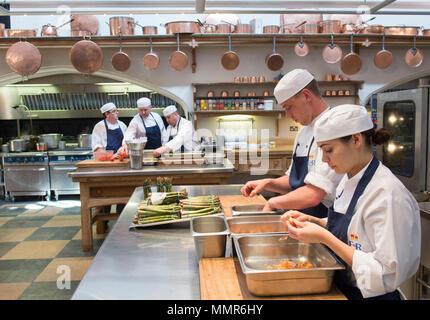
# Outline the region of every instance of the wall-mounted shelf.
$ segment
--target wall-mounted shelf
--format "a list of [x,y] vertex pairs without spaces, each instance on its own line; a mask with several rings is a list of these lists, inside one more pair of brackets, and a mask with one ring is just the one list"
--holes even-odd
[[276,116],[285,112],[284,109],[276,109],[272,110],[217,110],[197,111],[193,111],[196,116],[204,115],[211,116],[219,116],[237,114],[247,114],[251,115],[268,116]]

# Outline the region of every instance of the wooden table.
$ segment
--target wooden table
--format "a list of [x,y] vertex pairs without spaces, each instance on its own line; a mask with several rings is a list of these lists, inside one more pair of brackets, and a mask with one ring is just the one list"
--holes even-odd
[[142,186],[147,178],[150,177],[154,186],[156,182],[156,177],[161,176],[168,176],[173,178],[172,184],[177,185],[226,184],[228,178],[232,176],[234,172],[234,167],[228,159],[224,159],[224,163],[222,166],[216,165],[208,165],[182,164],[178,165],[172,164],[159,164],[155,166],[146,166],[138,170],[132,170],[127,166],[114,164],[110,167],[108,162],[101,167],[88,166],[88,159],[83,164],[77,163],[78,169],[69,173],[74,182],[79,182],[80,186],[81,214],[82,240],[82,247],[83,251],[89,251],[93,249],[93,235],[92,226],[94,222],[98,221],[99,223],[105,220],[117,219],[119,214],[97,214],[93,216],[92,212],[92,208],[100,207],[115,204],[126,204],[136,187]]

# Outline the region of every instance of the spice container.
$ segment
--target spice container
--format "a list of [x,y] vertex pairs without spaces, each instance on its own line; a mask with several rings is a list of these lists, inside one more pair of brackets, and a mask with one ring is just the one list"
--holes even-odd
[[326,90],[325,92],[325,96],[331,96],[331,91],[330,90]]
[[350,90],[345,90],[345,93],[344,91],[345,96],[350,96],[351,95]]
[[343,96],[344,95],[344,91],[343,90],[339,90],[337,94],[339,95],[337,96]]
[[244,83],[248,83],[249,81],[248,76],[247,78],[246,76],[242,78],[242,82]]
[[241,81],[240,77],[234,77],[234,82],[236,83],[240,83]]
[[234,91],[234,97],[240,97],[240,92],[238,91]]
[[331,96],[336,96],[337,94],[338,93],[334,90],[331,91]]

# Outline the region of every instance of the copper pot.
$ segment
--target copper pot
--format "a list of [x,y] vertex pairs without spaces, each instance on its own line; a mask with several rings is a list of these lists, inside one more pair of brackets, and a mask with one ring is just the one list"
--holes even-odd
[[242,78],[242,82],[244,83],[248,83],[249,82],[249,78],[245,76],[243,77]]
[[228,97],[228,91],[224,90],[222,91],[221,92],[221,97]]
[[333,80],[336,81],[341,81],[342,79],[341,75],[337,74],[336,73],[333,77]]
[[178,21],[174,22],[170,22],[164,25],[166,29],[166,34],[178,34],[182,33],[189,34],[200,34],[201,32],[200,25],[198,22],[190,21]]
[[252,29],[250,24],[237,24],[234,33],[241,34],[247,34],[252,33]]
[[265,82],[265,78],[262,76],[261,75],[258,79],[258,82],[262,83]]
[[103,63],[104,57],[102,49],[95,43],[90,40],[81,40],[74,44],[71,49],[69,53],[69,58],[71,62],[75,69],[84,74],[91,74],[99,70]]
[[344,91],[343,90],[339,90],[337,94],[339,96],[343,96],[344,95]]
[[325,92],[325,96],[331,96],[331,91],[330,90],[326,90]]
[[234,82],[236,83],[240,83],[241,81],[240,77],[234,77]]
[[156,35],[158,34],[158,30],[157,26],[143,26],[142,29],[142,34],[145,35]]
[[234,25],[226,24],[218,24],[217,27],[216,33],[221,34],[225,34],[232,33],[232,30],[234,30]]
[[39,142],[37,143],[36,144],[36,150],[39,151],[48,151],[48,144],[44,142]]
[[14,72],[19,74],[24,77],[30,76],[38,71],[41,65],[42,59],[41,54],[37,47],[30,43],[25,41],[20,41],[15,43],[7,50],[5,58],[8,65]]
[[266,96],[264,97],[270,96],[270,92],[268,91],[264,91],[263,96]]
[[419,33],[420,27],[415,27],[397,26],[386,26],[385,29],[385,34],[394,35],[418,35]]
[[256,83],[257,82],[257,78],[254,76],[252,76],[250,80],[251,83]]
[[4,23],[0,23],[0,37],[4,37],[5,35],[5,31],[4,33],[5,29],[5,25]]
[[325,74],[324,80],[327,81],[332,81],[333,79],[333,75],[331,74]]
[[307,34],[312,34],[319,33],[319,23],[307,23],[305,24],[304,25],[304,33]]
[[304,32],[304,29],[303,25],[299,25],[295,23],[291,23],[293,24],[285,24],[281,26],[281,33],[284,34],[300,34]]
[[385,27],[381,25],[370,25],[365,27],[361,29],[360,28],[360,33],[365,34],[384,34],[385,30]]
[[[95,35],[98,33],[99,27],[99,22],[97,17],[93,15],[72,15],[72,17],[70,17],[74,20],[72,21],[70,26],[71,28],[71,32],[72,36],[90,36]],[[81,33],[80,32],[80,31],[85,31]]]
[[55,37],[58,36],[57,30],[67,24],[72,22],[74,20],[72,19],[68,21],[60,25],[61,26],[56,27],[50,24],[44,25],[42,26],[41,35],[43,37],[47,37],[51,36]]
[[430,36],[430,29],[423,29],[422,31],[422,35],[425,36]]
[[208,91],[207,95],[208,99],[210,97],[214,97],[214,91]]
[[238,91],[234,91],[234,95],[233,93],[234,97],[240,97],[240,92]]
[[266,34],[278,34],[280,30],[280,27],[276,25],[267,25],[269,26],[264,26],[263,29],[263,33]]
[[336,33],[341,33],[341,21],[339,20],[325,20],[320,22],[321,30],[322,33],[329,33],[327,34]]
[[36,30],[21,30],[7,29],[7,36],[10,37],[15,37],[19,38],[24,37],[36,37],[37,35],[37,34]]
[[121,32],[121,35],[134,35],[135,33],[135,22],[133,18],[129,17],[112,17],[109,19],[110,35],[113,36],[118,36]]
[[204,24],[203,27],[204,33],[217,33],[217,25],[213,24]]

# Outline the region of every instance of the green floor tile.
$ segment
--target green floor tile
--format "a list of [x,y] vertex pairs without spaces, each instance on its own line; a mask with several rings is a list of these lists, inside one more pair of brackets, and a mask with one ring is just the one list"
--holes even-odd
[[57,282],[36,282],[31,284],[23,293],[18,300],[68,300],[71,298],[79,283],[79,281],[70,281],[70,289],[65,288],[60,290],[57,286]]
[[80,240],[71,240],[64,248],[56,257],[56,258],[77,257],[85,257],[94,256],[96,255],[104,240],[105,239],[95,239],[93,242],[93,249],[92,251],[88,251],[86,252],[82,251],[82,241]]
[[3,228],[29,228],[40,227],[46,223],[46,222],[52,218],[52,216],[28,216],[24,217],[16,217],[13,219],[5,223],[2,227]]
[[60,211],[57,215],[80,215],[81,213],[81,208],[79,207],[73,207],[69,208],[66,208]]
[[0,260],[0,282],[4,283],[25,282],[32,282],[44,269],[53,259],[18,259],[16,260]]
[[0,208],[0,217],[5,217],[16,216],[27,211],[28,210],[22,207],[12,206],[7,205]]
[[25,241],[35,241],[58,240],[70,240],[78,233],[81,228],[77,227],[69,226],[71,227],[54,227],[40,228],[37,230],[27,238],[26,237]]
[[5,254],[11,249],[20,243],[21,242],[2,242],[4,243],[0,243],[0,257],[1,257]]

